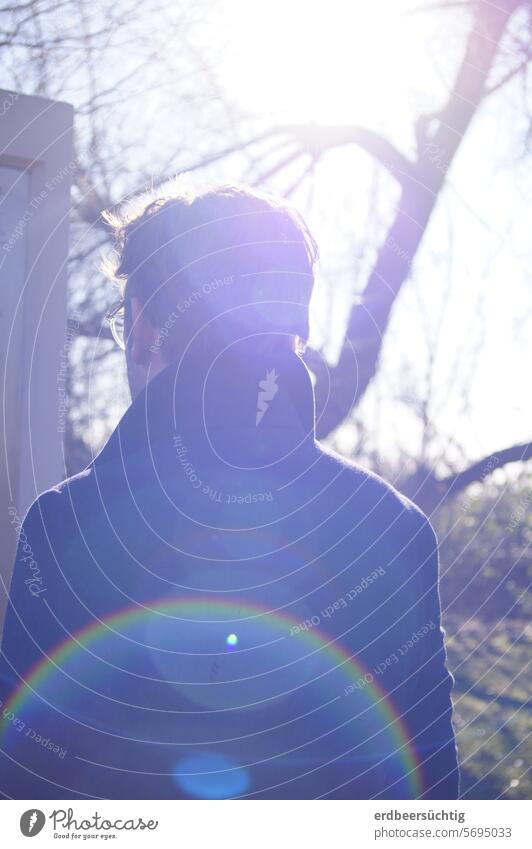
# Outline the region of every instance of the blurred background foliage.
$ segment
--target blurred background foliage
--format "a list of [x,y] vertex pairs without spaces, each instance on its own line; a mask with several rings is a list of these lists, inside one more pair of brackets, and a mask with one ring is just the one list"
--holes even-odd
[[462,765],[462,795],[467,798],[530,798],[532,794],[529,759],[530,715],[530,663],[532,643],[530,584],[532,580],[530,545],[532,541],[532,476],[525,472],[510,482],[473,487],[461,497],[447,502],[433,518],[441,543],[441,598],[450,669],[455,677],[455,724]]

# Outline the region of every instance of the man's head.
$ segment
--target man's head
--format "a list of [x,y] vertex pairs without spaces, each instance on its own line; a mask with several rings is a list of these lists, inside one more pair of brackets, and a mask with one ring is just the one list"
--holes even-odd
[[221,343],[229,344],[243,338],[252,338],[258,347],[281,346],[296,350],[308,340],[308,309],[313,286],[317,247],[305,224],[295,211],[274,198],[242,187],[219,186],[197,194],[175,190],[161,196],[141,198],[135,209],[124,215],[106,214],[106,219],[116,233],[118,258],[110,273],[120,283],[124,315],[124,334],[130,386],[134,397],[144,386],[145,382],[182,355],[192,345],[208,351]]

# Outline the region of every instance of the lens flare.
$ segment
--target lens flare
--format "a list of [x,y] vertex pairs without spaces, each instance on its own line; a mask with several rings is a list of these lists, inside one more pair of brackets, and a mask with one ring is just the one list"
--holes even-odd
[[236,634],[232,633],[227,636],[226,640],[226,644],[227,650],[234,650],[238,644],[238,638]]

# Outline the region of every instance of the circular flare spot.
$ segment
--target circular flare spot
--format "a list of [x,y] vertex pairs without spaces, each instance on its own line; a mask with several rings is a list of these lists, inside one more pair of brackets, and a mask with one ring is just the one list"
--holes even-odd
[[232,650],[237,647],[238,642],[238,638],[236,634],[232,633],[227,636],[226,641],[226,646],[228,650]]
[[192,754],[182,759],[176,769],[174,775],[177,785],[189,795],[201,799],[227,799],[243,793],[248,789],[250,782],[248,771],[239,765],[231,758],[219,753],[206,753]]

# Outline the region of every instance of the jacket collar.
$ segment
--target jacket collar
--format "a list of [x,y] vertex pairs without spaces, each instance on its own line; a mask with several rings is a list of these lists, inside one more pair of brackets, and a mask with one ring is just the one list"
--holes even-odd
[[160,467],[163,474],[168,459],[174,469],[176,452],[182,445],[195,464],[257,470],[279,464],[316,451],[314,394],[310,375],[301,357],[290,351],[280,350],[272,354],[259,353],[244,341],[230,346],[214,357],[190,353],[168,367],[151,380],[130,406],[102,450],[93,462],[98,470],[113,462],[150,461]]

